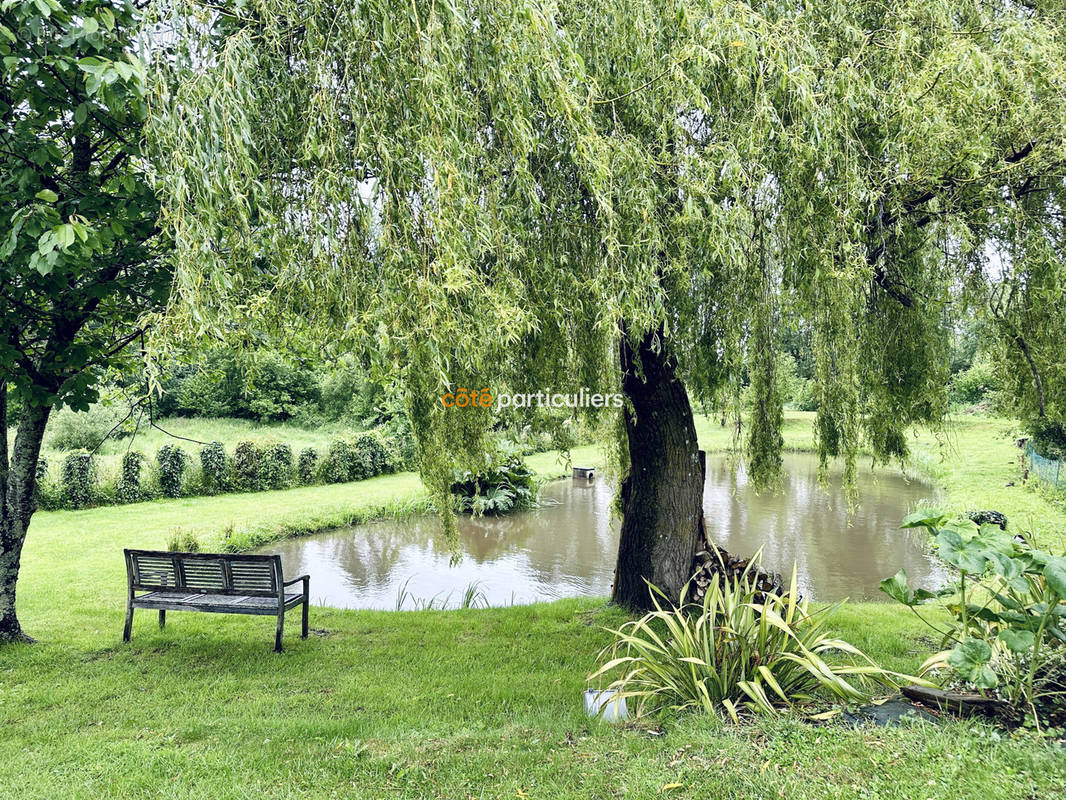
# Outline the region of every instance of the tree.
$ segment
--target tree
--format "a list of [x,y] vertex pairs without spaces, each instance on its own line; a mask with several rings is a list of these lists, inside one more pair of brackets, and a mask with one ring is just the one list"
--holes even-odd
[[743,443],[754,479],[767,483],[780,471],[782,411],[775,356],[782,326],[810,330],[819,395],[816,437],[822,458],[843,457],[850,478],[863,441],[882,459],[905,455],[907,425],[938,422],[945,408],[952,288],[982,251],[992,221],[1017,212],[1017,193],[1031,181],[1062,172],[1066,64],[1051,11],[983,0],[761,2],[646,0],[417,3],[375,0],[344,8],[319,0],[250,0],[221,6],[188,0],[168,6],[164,17],[181,52],[161,72],[152,135],[159,157],[173,166],[162,189],[180,260],[170,330],[330,330],[330,338],[373,356],[402,384],[418,438],[421,473],[443,501],[454,460],[477,460],[490,411],[442,407],[440,396],[458,386],[570,391],[579,386],[620,389],[628,398],[618,425],[623,516],[614,600],[636,609],[648,605],[647,580],[674,596],[688,577],[701,536],[703,472],[688,390],[749,418]]
[[[144,67],[132,51],[140,11],[127,0],[91,0],[62,4],[54,0],[0,1],[0,53],[4,78],[0,90],[0,402],[0,641],[26,640],[16,613],[16,591],[22,548],[35,507],[35,481],[41,443],[51,410],[60,405],[82,410],[97,398],[96,386],[103,371],[129,356],[128,346],[142,336],[139,315],[165,304],[170,279],[169,264],[159,257],[166,243],[158,228],[158,203],[142,170],[141,143],[146,112]],[[9,393],[21,406],[13,448],[9,449]]]
[[994,240],[999,247],[1005,273],[993,277],[981,295],[990,324],[998,364],[1009,381],[1009,394],[1014,399],[1016,415],[1030,421],[1035,429],[1066,425],[1066,361],[1063,357],[1066,328],[1066,294],[1062,266],[1066,258],[1066,227],[1062,212],[1063,187],[1060,179],[1058,184],[1033,182],[1024,198],[1018,213],[1003,221],[995,230]]

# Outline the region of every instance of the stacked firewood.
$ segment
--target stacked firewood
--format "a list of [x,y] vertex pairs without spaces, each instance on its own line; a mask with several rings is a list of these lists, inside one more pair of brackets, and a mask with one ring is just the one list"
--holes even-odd
[[[689,595],[691,602],[701,603],[709,585],[723,575],[730,578],[739,578],[749,566],[751,559],[739,557],[708,541],[704,538],[702,547],[696,554],[693,564],[693,586]],[[779,574],[756,569],[749,573],[749,578],[753,578],[757,589],[756,602],[763,602],[766,593],[782,594],[785,588],[782,578]]]

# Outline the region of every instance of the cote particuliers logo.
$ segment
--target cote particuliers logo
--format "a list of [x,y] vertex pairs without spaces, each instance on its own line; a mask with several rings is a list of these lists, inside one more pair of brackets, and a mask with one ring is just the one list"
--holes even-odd
[[622,393],[599,393],[582,386],[576,393],[544,391],[517,393],[500,393],[496,395],[487,387],[479,390],[471,390],[461,386],[456,391],[443,394],[439,400],[447,408],[489,408],[494,406],[498,410],[506,408],[546,407],[551,408],[621,408],[624,401]]

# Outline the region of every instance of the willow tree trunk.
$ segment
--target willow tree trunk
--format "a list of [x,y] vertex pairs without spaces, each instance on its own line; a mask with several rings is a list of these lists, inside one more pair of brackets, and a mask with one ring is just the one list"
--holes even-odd
[[623,517],[612,601],[638,612],[652,607],[649,583],[664,593],[670,602],[676,602],[685,583],[691,576],[693,561],[702,530],[702,502],[705,468],[698,446],[693,413],[685,387],[676,374],[677,364],[661,337],[652,332],[636,343],[623,333],[621,344],[622,387],[632,407],[625,420],[631,471],[621,487]]
[[5,431],[0,440],[4,451],[0,458],[0,557],[0,643],[7,641],[32,641],[22,630],[16,612],[16,590],[22,550],[30,520],[36,508],[36,473],[44,432],[50,409],[30,406],[26,408],[18,427],[13,450],[8,460],[6,431],[7,429],[6,406],[0,422]]

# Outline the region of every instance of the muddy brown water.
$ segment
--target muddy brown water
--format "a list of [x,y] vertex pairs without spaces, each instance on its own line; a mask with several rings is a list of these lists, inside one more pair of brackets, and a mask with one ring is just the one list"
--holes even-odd
[[[612,518],[610,481],[598,476],[592,483],[567,480],[550,483],[541,492],[543,507],[499,518],[459,519],[462,561],[453,567],[435,516],[381,521],[276,543],[262,551],[281,553],[286,576],[310,573],[312,602],[343,608],[395,609],[403,596],[402,608],[415,608],[431,600],[437,605],[459,606],[465,589],[475,583],[481,599],[493,606],[550,600],[571,596],[608,596],[611,590],[619,524]],[[858,471],[859,505],[849,517],[839,475],[833,475],[828,493],[817,485],[817,458],[808,454],[785,454],[785,477],[779,490],[755,493],[750,489],[743,468],[734,471],[723,456],[709,454],[703,506],[710,536],[732,553],[749,555],[762,546],[764,567],[789,575],[795,561],[800,589],[815,600],[885,599],[877,589],[879,582],[904,567],[913,584],[932,588],[944,582],[945,574],[916,533],[898,529],[901,518],[920,503],[932,500],[932,487],[891,472]]]

